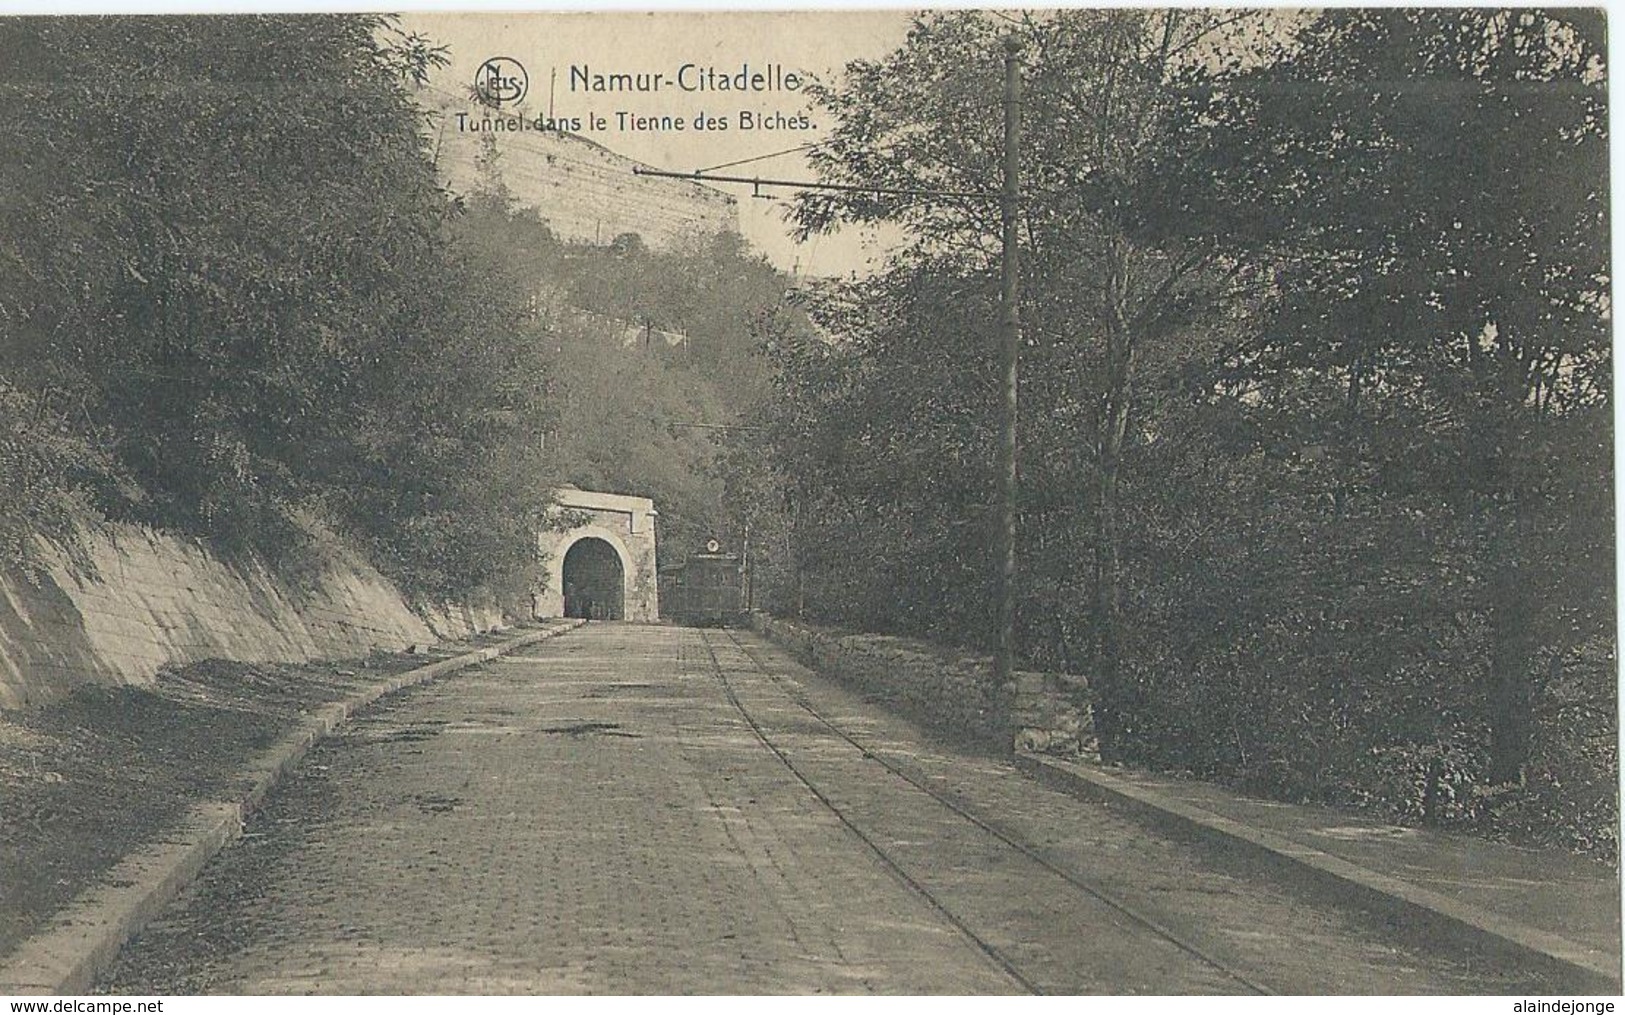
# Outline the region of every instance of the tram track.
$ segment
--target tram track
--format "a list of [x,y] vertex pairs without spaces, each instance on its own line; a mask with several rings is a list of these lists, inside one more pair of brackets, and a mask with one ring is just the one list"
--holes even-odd
[[755,638],[669,627],[600,624],[546,650],[388,698],[360,719],[370,734],[329,739],[268,803],[253,836],[226,851],[129,947],[108,984],[128,993],[444,993],[448,984],[464,993],[1047,994],[1463,994],[1537,996],[1561,990],[1545,979],[1439,941],[1407,940],[1337,899],[1310,898],[1266,872],[1151,831],[1129,816],[1038,786],[1006,762],[933,745],[910,725],[805,672]]
[[963,936],[1024,990],[1032,994],[1044,993],[1036,983],[1024,976],[1007,955],[972,929],[905,869],[821,790],[767,734],[761,725],[744,705],[727,677],[708,635],[701,630],[701,640],[710,658],[712,670],[717,676],[725,697],[744,720],[757,740],[838,820],[847,831],[864,844],[890,873],[925,901]]
[[[1277,992],[1228,963],[1150,913],[1112,891],[1048,859],[1040,850],[900,767],[832,721],[788,680],[777,674],[732,632],[722,631],[729,644],[782,695],[824,729],[895,778],[1070,887],[1249,992],[1269,996]],[[744,704],[721,662],[710,632],[699,633],[725,696],[756,737],[801,784],[910,889],[919,895],[1023,989],[1033,993],[1044,993],[1037,980],[1021,971],[1018,961],[985,937],[917,878],[834,801],[774,739]]]

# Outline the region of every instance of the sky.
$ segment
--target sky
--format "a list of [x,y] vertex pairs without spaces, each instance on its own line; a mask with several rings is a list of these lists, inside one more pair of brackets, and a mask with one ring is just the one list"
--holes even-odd
[[[801,91],[684,91],[675,80],[682,65],[694,65],[683,80],[693,85],[706,67],[724,75],[771,70],[835,80],[849,60],[877,58],[903,44],[910,21],[905,11],[855,10],[843,12],[792,11],[721,13],[410,13],[401,18],[403,30],[419,33],[448,48],[449,64],[435,73],[430,86],[441,94],[465,95],[484,61],[504,56],[523,65],[530,86],[521,107],[532,115],[548,111],[550,93],[554,117],[579,117],[584,127],[577,132],[620,154],[658,168],[689,172],[770,154],[814,142],[828,131]],[[882,256],[890,235],[852,229],[795,243],[783,216],[789,192],[778,188],[773,199],[755,199],[748,185],[716,184],[738,198],[742,233],[779,268],[811,275],[838,275],[861,271]],[[658,92],[593,92],[571,86],[573,66],[591,74],[663,74]],[[794,179],[816,179],[798,153],[719,171]],[[795,124],[777,129],[738,129],[740,110],[779,115]],[[688,130],[638,130],[632,116],[681,118]],[[729,130],[693,130],[695,116],[728,117]]]

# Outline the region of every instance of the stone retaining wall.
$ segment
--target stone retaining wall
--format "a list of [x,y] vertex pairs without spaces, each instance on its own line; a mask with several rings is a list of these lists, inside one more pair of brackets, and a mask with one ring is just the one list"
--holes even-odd
[[503,623],[499,609],[445,606],[412,608],[381,574],[358,560],[343,561],[307,587],[284,581],[260,563],[227,564],[199,544],[136,526],[107,524],[85,531],[83,541],[92,568],[89,574],[53,551],[44,575],[0,574],[0,708],[16,708],[51,700],[80,683],[149,684],[164,667],[215,658],[249,661],[295,662],[364,655],[374,650],[392,651],[490,630]]
[[932,728],[977,740],[1001,750],[1018,749],[1071,756],[1095,753],[1092,716],[1086,704],[1081,710],[1076,703],[1087,700],[1088,682],[1080,676],[1019,671],[1006,687],[995,687],[991,658],[893,636],[853,633],[756,613],[752,626],[811,668],[872,695]]

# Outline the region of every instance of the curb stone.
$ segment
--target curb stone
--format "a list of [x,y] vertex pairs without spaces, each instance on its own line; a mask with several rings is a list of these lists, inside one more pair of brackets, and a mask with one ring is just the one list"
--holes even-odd
[[209,860],[241,835],[247,822],[282,778],[296,767],[314,745],[354,714],[392,693],[486,662],[508,652],[562,635],[583,623],[577,621],[516,636],[498,645],[473,651],[395,675],[345,699],[321,708],[285,738],[257,758],[244,772],[251,784],[238,800],[198,803],[160,838],[127,856],[64,909],[41,932],[30,936],[0,966],[0,995],[66,995],[87,993],[129,939],[195,878]]
[[1042,782],[1086,799],[1117,805],[1156,826],[1189,838],[1237,848],[1300,876],[1317,887],[1335,889],[1343,899],[1351,898],[1404,920],[1540,968],[1562,980],[1570,989],[1616,995],[1621,990],[1620,958],[1595,949],[1309,847],[1276,832],[1262,830],[1131,783],[1094,768],[1019,751],[1013,757],[1018,767]]

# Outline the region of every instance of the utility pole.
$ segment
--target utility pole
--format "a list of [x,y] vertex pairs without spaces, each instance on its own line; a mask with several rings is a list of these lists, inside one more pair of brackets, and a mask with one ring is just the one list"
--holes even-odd
[[1008,35],[1004,40],[1004,151],[1001,195],[1002,261],[1001,315],[999,332],[1003,383],[1003,430],[997,466],[1001,487],[1001,517],[996,548],[998,637],[995,664],[996,685],[1002,687],[1013,679],[1014,663],[1014,623],[1015,615],[1018,370],[1020,337],[1019,314],[1019,155],[1021,116],[1021,85],[1019,73],[1019,39]]

